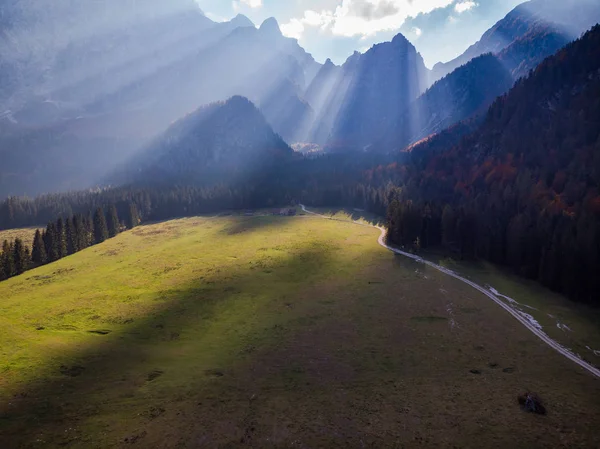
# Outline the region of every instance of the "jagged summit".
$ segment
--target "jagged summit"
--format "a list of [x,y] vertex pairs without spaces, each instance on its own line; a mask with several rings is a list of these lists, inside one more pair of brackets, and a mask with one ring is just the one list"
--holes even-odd
[[282,36],[282,33],[280,29],[279,25],[277,21],[274,17],[272,17],[265,20],[260,27],[260,31],[266,34],[271,35]]
[[246,16],[242,14],[238,14],[232,19],[231,19],[230,23],[235,25],[238,27],[253,27],[255,26],[253,22]]
[[392,43],[396,45],[412,45],[408,40],[402,33],[398,33],[397,36],[396,34],[392,40]]

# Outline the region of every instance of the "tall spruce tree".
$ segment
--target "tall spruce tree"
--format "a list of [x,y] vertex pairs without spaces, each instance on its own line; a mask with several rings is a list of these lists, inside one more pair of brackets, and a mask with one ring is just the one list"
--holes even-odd
[[83,221],[84,225],[84,234],[86,244],[86,248],[91,246],[95,243],[94,238],[94,224],[92,216],[89,211],[86,217],[85,216]]
[[73,218],[73,226],[75,234],[76,245],[77,251],[81,251],[89,246],[89,236],[86,225],[84,217],[81,215],[75,215]]
[[128,208],[127,226],[130,230],[136,227],[140,224],[140,218],[138,210],[136,204],[132,202],[130,202]]
[[2,281],[6,279],[5,271],[4,266],[4,255],[2,251],[2,249],[0,246],[0,281]]
[[42,234],[38,229],[35,234],[32,247],[32,253],[31,255],[32,261],[35,266],[39,266],[43,265],[47,263],[47,257],[46,250]]
[[56,225],[53,221],[47,225],[47,228],[45,234],[45,244],[48,264],[49,263],[56,261],[60,259],[59,239]]
[[9,244],[9,241],[5,240],[2,246],[2,255],[3,263],[2,263],[4,271],[4,278],[7,279],[15,275],[15,270],[13,249],[13,245]]
[[59,259],[68,256],[67,249],[66,228],[64,220],[63,221],[62,217],[57,220],[56,228],[57,232],[57,242],[59,257]]
[[20,238],[16,238],[14,242],[13,250],[14,266],[15,275],[18,275],[22,274],[30,268],[30,255],[28,250]]
[[111,205],[108,210],[107,217],[107,225],[108,233],[110,238],[115,237],[120,231],[120,225],[116,205]]
[[79,251],[77,241],[77,235],[74,223],[74,217],[70,217],[66,219],[66,232],[67,254],[71,255]]
[[103,212],[102,208],[98,208],[95,213],[93,219],[94,239],[95,243],[99,244],[103,242],[108,239],[108,232],[106,220],[105,216]]

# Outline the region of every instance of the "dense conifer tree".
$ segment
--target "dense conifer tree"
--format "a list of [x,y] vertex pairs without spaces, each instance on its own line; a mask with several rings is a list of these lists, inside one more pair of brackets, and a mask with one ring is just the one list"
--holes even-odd
[[42,234],[38,229],[35,234],[32,247],[32,253],[31,255],[32,261],[35,266],[39,266],[43,265],[47,263],[47,257],[46,250]]
[[22,274],[30,268],[31,261],[29,251],[23,243],[23,242],[20,238],[16,238],[13,245],[14,272],[16,276]]
[[4,256],[2,250],[2,248],[0,248],[0,281],[2,281],[6,279],[5,271],[4,266]]
[[55,223],[52,222],[47,225],[47,228],[45,234],[45,243],[47,258],[48,262],[53,262],[59,260],[60,258],[59,238],[58,236],[57,227]]
[[102,243],[109,238],[105,215],[104,214],[102,208],[98,208],[95,213],[93,220],[94,240],[96,244]]
[[57,239],[57,243],[59,259],[68,256],[67,248],[66,227],[64,221],[61,216],[58,220],[56,224]]
[[66,226],[67,255],[71,255],[79,251],[78,246],[77,238],[77,234],[74,223],[74,217],[70,217],[65,220]]
[[115,237],[120,231],[120,224],[118,216],[117,209],[115,205],[111,205],[108,210],[107,217],[107,224],[108,234],[110,238]]
[[131,202],[128,205],[127,228],[132,229],[136,227],[140,224],[140,219],[137,207],[135,203]]
[[85,246],[86,248],[91,246],[95,243],[94,228],[94,224],[91,212],[88,212],[84,219],[83,218],[84,228]]
[[4,273],[4,278],[6,279],[12,277],[15,273],[14,254],[14,250],[13,246],[6,239],[2,246],[2,262]]

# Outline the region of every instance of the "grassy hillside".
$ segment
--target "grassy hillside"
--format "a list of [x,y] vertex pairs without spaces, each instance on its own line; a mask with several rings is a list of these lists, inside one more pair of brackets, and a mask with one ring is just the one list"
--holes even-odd
[[[75,255],[0,284],[0,448],[33,447],[111,448],[135,443],[137,447],[336,447],[466,446],[509,447],[596,446],[600,443],[600,384],[592,376],[548,348],[487,298],[452,278],[389,253],[377,245],[378,230],[310,217],[227,217],[214,219],[194,218],[144,226]],[[549,414],[543,418],[520,411],[516,396],[530,389],[544,398]]]

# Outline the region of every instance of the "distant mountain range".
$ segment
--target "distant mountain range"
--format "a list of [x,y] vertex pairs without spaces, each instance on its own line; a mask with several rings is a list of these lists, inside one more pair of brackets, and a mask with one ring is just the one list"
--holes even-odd
[[0,197],[90,187],[131,159],[136,152],[148,147],[174,123],[204,105],[242,95],[259,108],[274,132],[291,144],[309,148],[319,146],[327,151],[394,151],[484,111],[500,95],[506,92],[517,78],[524,75],[600,19],[600,4],[593,0],[533,0],[516,8],[482,36],[481,40],[456,59],[428,70],[414,46],[400,35],[361,54],[356,52],[340,67],[329,61],[321,66],[294,40],[283,36],[275,19],[268,19],[258,28],[243,15],[224,23],[215,23],[202,14],[194,0],[141,0],[134,2],[79,0],[56,0],[51,9],[34,0],[13,0],[0,6]]
[[[576,38],[600,21],[600,6],[596,0],[531,0],[518,6],[486,32],[479,41],[470,47],[461,55],[446,63],[438,63],[432,68],[431,78],[433,82],[441,78],[472,59],[486,53],[498,54],[512,47],[512,61],[518,61],[518,57],[527,55],[526,60],[531,62],[514,73],[517,77],[525,74],[547,56],[551,55],[568,42]],[[549,34],[554,34],[558,46],[539,45],[540,39]],[[519,53],[518,48],[522,49]]]

